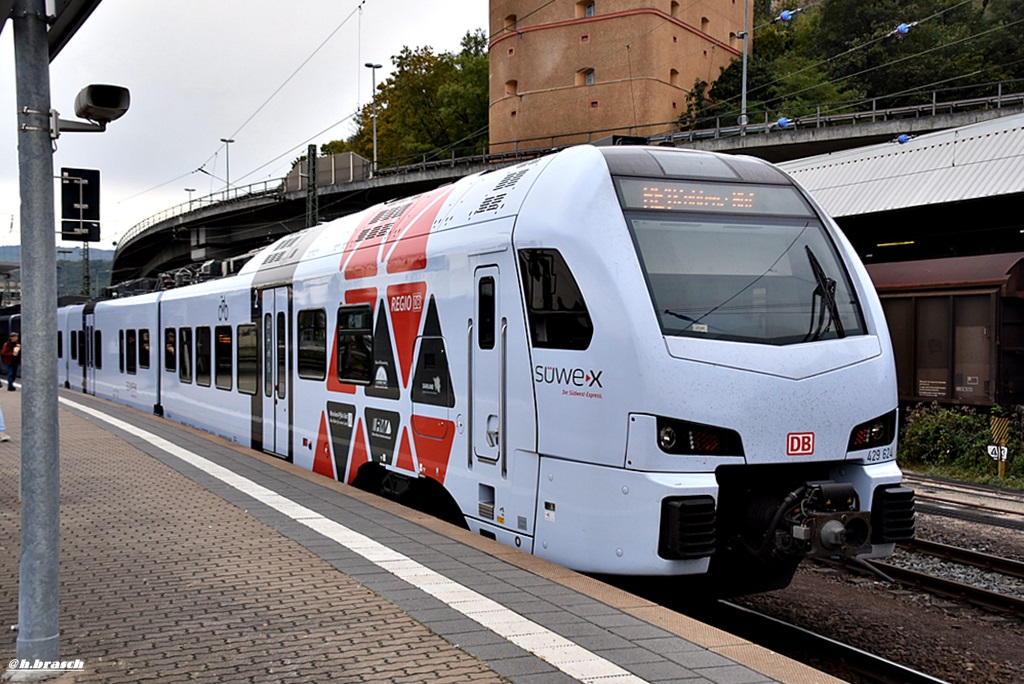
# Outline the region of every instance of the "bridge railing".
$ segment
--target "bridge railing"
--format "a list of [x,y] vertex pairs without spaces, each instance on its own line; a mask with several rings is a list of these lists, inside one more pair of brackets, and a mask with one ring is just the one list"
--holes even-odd
[[[651,137],[651,142],[672,141],[691,141],[720,138],[743,134],[768,133],[787,128],[815,128],[925,117],[976,110],[989,110],[1024,105],[1024,79],[1009,80],[911,93],[902,93],[872,98],[832,102],[803,108],[748,112],[749,123],[743,128],[736,123],[740,112],[735,111],[699,121],[691,129],[674,131]],[[785,124],[779,124],[784,116]]]
[[118,249],[125,246],[152,226],[174,217],[182,215],[210,206],[267,195],[279,194],[284,179],[269,179],[263,181],[243,186],[235,186],[225,190],[190,200],[168,208],[141,221],[124,234],[118,243]]
[[[374,176],[389,176],[429,171],[443,168],[511,162],[546,154],[572,145],[596,142],[614,135],[637,135],[653,143],[707,140],[749,134],[771,133],[787,128],[817,128],[930,116],[983,109],[996,109],[1024,105],[1024,78],[962,87],[938,89],[921,93],[903,93],[881,97],[821,104],[794,111],[771,111],[747,112],[752,122],[743,127],[734,123],[740,112],[733,112],[700,122],[694,130],[680,130],[677,121],[634,127],[623,127],[489,143],[491,151],[481,151],[481,143],[415,155],[379,159]],[[118,242],[117,253],[141,236],[151,227],[169,219],[206,207],[265,196],[278,196],[284,192],[285,178],[279,178],[231,188],[176,205],[149,217],[131,228]],[[368,180],[372,175],[367,173],[353,180]],[[784,115],[788,126],[781,126],[778,119]]]

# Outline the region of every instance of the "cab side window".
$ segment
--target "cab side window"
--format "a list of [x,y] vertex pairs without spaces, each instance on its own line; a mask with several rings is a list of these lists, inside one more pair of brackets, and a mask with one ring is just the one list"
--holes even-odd
[[573,275],[561,254],[555,249],[525,249],[519,251],[520,268],[532,345],[538,348],[574,350],[584,350],[588,348],[593,335],[593,326],[581,291]]

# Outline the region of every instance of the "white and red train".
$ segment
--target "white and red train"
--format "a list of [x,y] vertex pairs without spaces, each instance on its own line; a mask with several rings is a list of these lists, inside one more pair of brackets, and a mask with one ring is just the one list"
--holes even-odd
[[475,531],[580,571],[621,575],[707,575],[739,589],[785,585],[800,558],[812,555],[879,557],[914,534],[914,502],[896,464],[897,392],[892,350],[879,299],[851,246],[823,210],[782,171],[757,159],[664,148],[582,146],[482,174],[412,198],[396,200],[282,239],[259,253],[236,275],[170,290],[60,309],[60,378],[67,386],[146,410],[280,457],[318,473],[431,508]]

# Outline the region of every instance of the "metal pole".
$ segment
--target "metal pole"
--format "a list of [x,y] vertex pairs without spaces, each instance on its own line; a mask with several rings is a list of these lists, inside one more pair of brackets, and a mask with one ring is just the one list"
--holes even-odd
[[86,297],[91,297],[91,277],[90,268],[89,247],[88,242],[83,242],[82,249],[83,271],[83,286],[82,295]]
[[372,76],[373,100],[373,156],[372,173],[376,172],[378,156],[377,147],[377,110],[375,84],[375,73],[376,69],[372,69]]
[[747,111],[747,95],[748,51],[749,29],[749,7],[751,0],[744,0],[744,19],[743,42],[742,69],[741,100],[741,114],[738,121],[741,136],[745,135],[745,128],[748,122]]
[[377,98],[375,80],[376,70],[383,65],[369,62],[364,65],[371,69],[372,77],[372,124],[373,146],[373,159],[371,169],[371,178],[375,174],[377,166]]
[[307,152],[307,179],[306,228],[318,225],[318,206],[317,183],[317,149],[315,144],[309,144]]
[[226,156],[226,176],[225,199],[227,201],[230,187],[230,144],[236,141],[233,139],[222,138],[219,140],[225,144]]
[[45,0],[15,0],[13,15],[16,76],[21,214],[22,331],[23,353],[21,476],[22,511],[22,537],[19,582],[19,618],[16,650],[19,660],[59,661],[59,447],[57,379],[56,255],[50,115],[49,57]]

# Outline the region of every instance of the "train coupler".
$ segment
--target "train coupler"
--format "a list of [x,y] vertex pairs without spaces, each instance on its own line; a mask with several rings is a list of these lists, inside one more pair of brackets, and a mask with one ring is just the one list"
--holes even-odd
[[836,556],[853,557],[871,550],[871,512],[859,510],[859,498],[852,484],[829,481],[809,482],[786,498],[789,504],[780,509],[781,523],[774,530],[775,552],[786,556],[825,557]]

